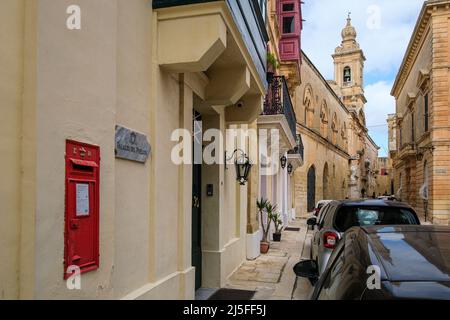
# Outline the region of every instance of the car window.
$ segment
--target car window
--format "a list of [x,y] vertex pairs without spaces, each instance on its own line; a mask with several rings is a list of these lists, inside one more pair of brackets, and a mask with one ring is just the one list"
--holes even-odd
[[327,205],[327,206],[322,212],[319,219],[319,224],[318,222],[319,229],[322,229],[324,225],[325,218],[326,218],[328,213],[330,212],[332,207],[331,205]]
[[320,210],[318,214],[318,218],[317,218],[319,223],[320,223],[322,218],[324,215],[324,214],[328,209],[329,205],[324,206],[321,210]]
[[325,216],[322,222],[321,227],[322,229],[324,226],[328,226],[331,227],[333,222],[334,215],[336,211],[337,207],[336,205],[332,206],[330,204],[330,207]]
[[350,228],[356,226],[388,225],[413,225],[420,224],[415,215],[411,210],[403,208],[385,207],[378,208],[354,207],[342,207],[336,215],[335,217],[334,226],[339,232],[344,232]]

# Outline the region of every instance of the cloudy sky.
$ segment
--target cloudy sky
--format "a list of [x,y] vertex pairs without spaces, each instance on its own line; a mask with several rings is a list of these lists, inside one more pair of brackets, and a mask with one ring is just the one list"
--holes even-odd
[[316,66],[327,79],[333,79],[333,61],[331,55],[341,41],[341,30],[345,25],[348,12],[351,12],[352,22],[356,29],[358,34],[357,38],[367,58],[365,65],[365,94],[368,102],[365,108],[367,123],[371,135],[380,147],[380,156],[385,156],[387,152],[388,139],[386,118],[388,113],[395,113],[395,101],[390,95],[391,89],[422,6],[424,0],[304,0],[303,11],[304,26],[302,38],[303,49]]

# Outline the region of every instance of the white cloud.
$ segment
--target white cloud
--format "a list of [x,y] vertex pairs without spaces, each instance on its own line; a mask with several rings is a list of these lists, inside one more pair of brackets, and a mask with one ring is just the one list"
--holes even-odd
[[405,52],[424,1],[420,0],[306,0],[303,6],[303,16],[305,20],[302,38],[302,48],[318,68],[325,78],[332,79],[334,75],[332,55],[341,42],[341,32],[345,25],[348,12],[351,10],[352,24],[356,29],[358,34],[357,39],[366,56],[365,69],[365,77],[366,83],[365,94],[368,101],[365,110],[370,135],[381,148],[379,155],[386,155],[388,142],[387,115],[395,112],[395,99],[389,95],[391,88]]
[[381,81],[376,83],[369,85],[365,87],[365,95],[368,101],[365,107],[366,118],[367,126],[372,126],[387,125],[386,121],[388,113],[395,113],[395,100],[390,94],[392,86],[392,82]]
[[352,24],[356,28],[358,35],[357,39],[365,53],[367,59],[365,72],[378,75],[391,75],[397,71],[401,62],[423,2],[422,0],[338,0],[307,0],[303,7],[303,16],[305,20],[302,41],[303,48],[326,78],[330,79],[333,75],[333,65],[331,55],[341,41],[341,31],[345,25],[347,14],[351,10]]
[[380,81],[365,87],[365,95],[368,101],[365,107],[366,121],[370,135],[381,148],[380,155],[386,155],[388,143],[388,134],[387,115],[391,113],[395,113],[395,99],[390,94],[393,82]]

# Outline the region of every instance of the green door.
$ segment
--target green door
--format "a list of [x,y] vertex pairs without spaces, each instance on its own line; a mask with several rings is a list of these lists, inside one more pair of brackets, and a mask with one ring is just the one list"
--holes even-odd
[[[196,164],[193,160],[193,173],[192,177],[193,181],[192,188],[192,264],[195,268],[195,289],[201,288],[202,278],[202,261],[201,238],[201,168],[201,164]],[[194,151],[193,155],[194,157],[196,147],[202,149],[201,143],[198,136],[199,134],[201,137],[201,126],[194,122],[193,130],[194,134]],[[198,112],[194,111],[194,121],[201,121],[201,116]]]
[[195,288],[197,289],[201,287],[202,263],[201,238],[201,172],[201,165],[197,164],[193,164],[193,184],[192,219],[192,264],[195,268]]

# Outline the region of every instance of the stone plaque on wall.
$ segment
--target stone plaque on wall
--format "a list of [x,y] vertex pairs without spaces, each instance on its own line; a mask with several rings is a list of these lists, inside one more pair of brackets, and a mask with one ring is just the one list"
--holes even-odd
[[116,158],[120,158],[138,162],[145,163],[148,158],[150,154],[151,148],[146,135],[142,134],[121,126],[116,125],[115,132],[115,154]]

